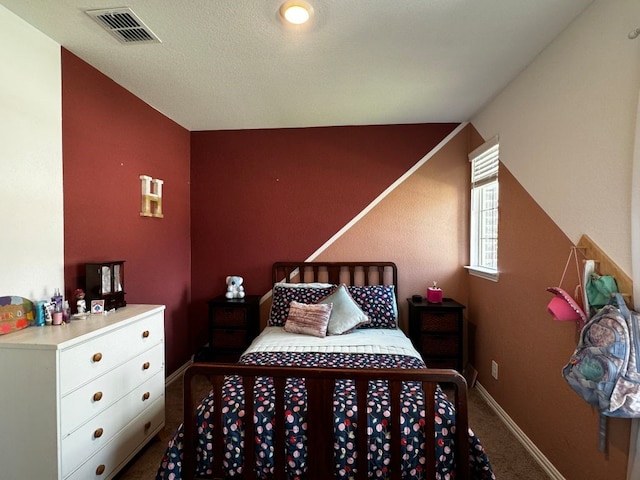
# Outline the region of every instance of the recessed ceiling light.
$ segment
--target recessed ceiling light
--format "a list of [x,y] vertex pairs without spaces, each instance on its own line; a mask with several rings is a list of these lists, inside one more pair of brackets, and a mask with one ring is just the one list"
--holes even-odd
[[296,25],[300,25],[306,23],[310,18],[313,13],[313,8],[306,2],[302,0],[291,0],[282,4],[280,8],[280,14],[283,21]]

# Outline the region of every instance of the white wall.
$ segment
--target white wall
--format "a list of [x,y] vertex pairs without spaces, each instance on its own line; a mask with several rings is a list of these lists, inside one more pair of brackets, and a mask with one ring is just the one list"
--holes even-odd
[[627,37],[630,31],[640,26],[640,2],[636,0],[597,0],[542,52],[534,62],[471,120],[485,140],[500,133],[501,160],[524,187],[575,244],[585,232],[622,268],[631,276],[631,180],[636,112],[640,85],[640,38],[631,41]]
[[0,95],[0,296],[16,295],[38,300],[50,296],[55,288],[64,289],[62,137],[60,46],[6,9],[0,6]]

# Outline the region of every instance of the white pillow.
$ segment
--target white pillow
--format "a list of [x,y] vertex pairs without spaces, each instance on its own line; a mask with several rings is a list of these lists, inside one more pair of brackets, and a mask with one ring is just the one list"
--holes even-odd
[[369,319],[367,316],[353,299],[347,290],[346,285],[341,284],[336,291],[318,302],[318,304],[333,304],[327,330],[327,335],[339,335],[348,333],[362,325],[369,323]]

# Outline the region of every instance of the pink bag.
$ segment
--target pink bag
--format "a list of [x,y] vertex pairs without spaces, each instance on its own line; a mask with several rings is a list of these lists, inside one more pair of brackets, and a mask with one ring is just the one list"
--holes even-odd
[[[564,290],[561,286],[564,280],[566,272],[572,257],[575,259],[576,269],[578,274],[578,278],[581,278],[578,266],[576,247],[572,246],[558,287],[548,287],[546,290],[555,295],[547,306],[548,312],[558,321],[575,321],[579,322],[580,329],[587,322],[588,318],[584,311],[571,295]],[[581,291],[581,286],[577,285],[575,291],[579,296]]]

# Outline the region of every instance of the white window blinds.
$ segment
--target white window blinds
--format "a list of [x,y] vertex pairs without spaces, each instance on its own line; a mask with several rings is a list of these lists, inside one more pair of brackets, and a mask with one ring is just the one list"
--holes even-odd
[[496,136],[479,147],[469,154],[469,159],[472,163],[471,179],[472,187],[476,187],[496,179],[498,175],[499,155],[499,138]]

